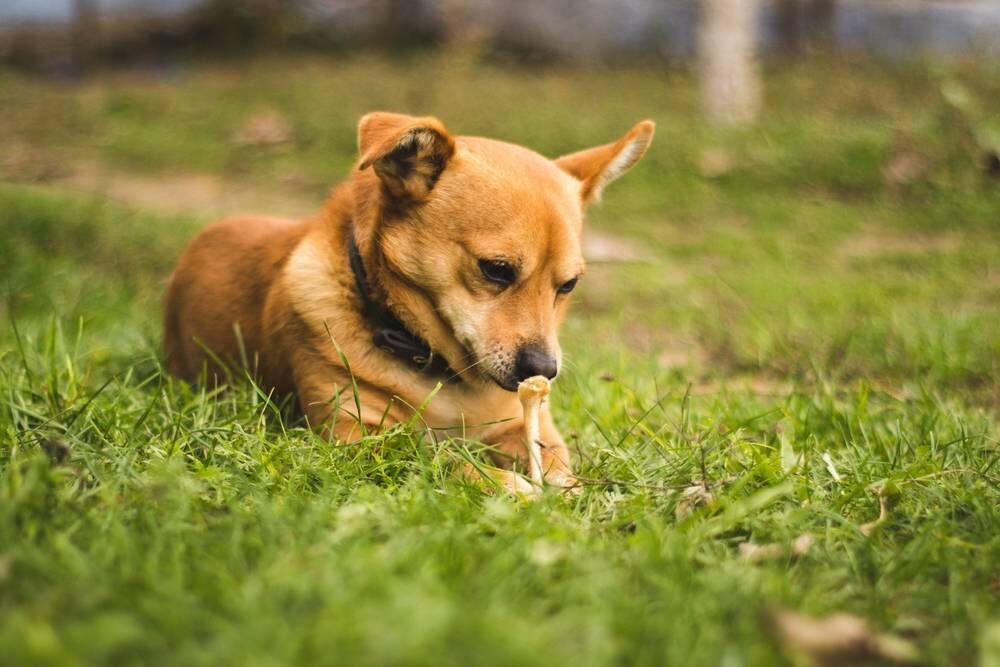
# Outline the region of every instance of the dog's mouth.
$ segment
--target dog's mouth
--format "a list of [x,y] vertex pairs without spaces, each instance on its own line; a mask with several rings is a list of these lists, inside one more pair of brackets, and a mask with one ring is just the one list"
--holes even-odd
[[509,375],[499,375],[492,369],[485,366],[486,361],[478,357],[475,362],[466,366],[465,371],[473,374],[486,384],[495,384],[506,391],[515,392],[518,386],[518,381],[513,377]]
[[487,384],[493,383],[507,391],[516,392],[518,384],[517,380],[509,374],[499,374],[488,365],[488,357],[481,356],[474,351],[474,346],[469,342],[455,336],[456,341],[466,354],[463,358],[474,360],[454,370],[462,375],[471,374]]
[[492,381],[506,391],[513,392],[517,391],[518,385],[519,384],[515,378],[509,377],[501,379],[490,373],[488,376]]
[[457,335],[452,328],[452,336],[460,351],[459,364],[453,364],[451,368],[452,378],[475,379],[487,384],[493,382],[506,389],[505,385],[494,375],[491,369],[485,366],[486,360],[475,352],[472,345]]

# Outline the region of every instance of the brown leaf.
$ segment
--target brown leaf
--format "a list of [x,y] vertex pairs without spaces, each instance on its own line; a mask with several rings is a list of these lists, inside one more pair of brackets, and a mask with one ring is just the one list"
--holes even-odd
[[900,150],[889,156],[881,168],[883,178],[887,185],[892,187],[905,186],[922,177],[927,173],[929,166],[927,158],[923,155],[914,151]]
[[257,113],[246,119],[234,132],[232,138],[232,143],[243,146],[254,146],[277,145],[289,142],[292,136],[292,127],[285,116],[275,111],[271,110]]
[[698,506],[711,504],[714,500],[713,494],[702,484],[696,484],[686,488],[682,493],[680,501],[675,509],[675,518],[682,519],[690,515]]
[[790,610],[778,610],[772,614],[771,620],[782,647],[791,654],[812,665],[842,665],[857,664],[872,660],[883,660],[898,664],[916,664],[919,660],[919,655],[913,644],[895,635],[876,633],[870,630],[864,620],[850,614],[840,613],[820,618],[811,618]]
[[789,546],[779,543],[757,544],[745,542],[738,545],[739,553],[741,558],[752,562],[757,562],[784,557],[786,555],[799,556],[806,555],[815,540],[811,534],[806,533],[796,537]]
[[715,178],[723,176],[727,174],[735,168],[736,162],[732,155],[724,149],[718,148],[707,148],[701,152],[698,158],[698,163],[697,167],[699,172],[703,177],[710,178]]

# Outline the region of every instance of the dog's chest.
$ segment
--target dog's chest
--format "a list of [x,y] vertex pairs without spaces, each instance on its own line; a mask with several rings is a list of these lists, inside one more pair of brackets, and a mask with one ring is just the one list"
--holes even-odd
[[481,391],[474,391],[460,385],[443,387],[427,404],[422,414],[423,421],[440,435],[477,438],[501,424],[520,417],[520,407],[515,394],[498,389],[488,388]]

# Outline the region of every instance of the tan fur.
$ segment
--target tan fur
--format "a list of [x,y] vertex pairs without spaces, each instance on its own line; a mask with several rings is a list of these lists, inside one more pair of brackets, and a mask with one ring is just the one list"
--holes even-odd
[[[194,239],[179,259],[166,299],[165,346],[169,371],[185,379],[223,382],[247,368],[264,386],[295,394],[312,426],[341,441],[358,438],[364,425],[408,421],[442,378],[426,374],[373,345],[347,254],[348,234],[353,230],[374,296],[457,371],[461,381],[445,383],[420,416],[426,426],[441,433],[478,439],[495,447],[494,462],[506,468],[525,459],[517,395],[500,387],[503,378],[508,386],[519,345],[539,344],[559,359],[557,332],[570,301],[556,287],[583,273],[580,237],[586,203],[598,197],[603,186],[639,161],[653,135],[653,123],[644,120],[618,141],[552,161],[519,146],[477,137],[452,137],[437,119],[373,112],[359,122],[359,162],[348,181],[334,189],[321,214],[300,222],[263,218],[228,219],[211,225]],[[548,482],[567,486],[573,481],[567,448],[546,408],[540,418]],[[519,281],[503,290],[482,277],[478,259],[506,259],[517,265]],[[357,413],[341,354],[347,358],[360,390],[361,414]],[[523,488],[524,481],[510,473],[498,477],[511,489]]]

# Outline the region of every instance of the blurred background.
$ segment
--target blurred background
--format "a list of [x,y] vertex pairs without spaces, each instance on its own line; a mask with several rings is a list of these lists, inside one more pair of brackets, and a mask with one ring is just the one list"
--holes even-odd
[[275,48],[327,50],[375,46],[394,50],[415,46],[438,47],[457,42],[477,41],[526,59],[589,62],[638,58],[647,61],[683,61],[698,55],[697,28],[713,23],[716,11],[738,11],[726,18],[727,30],[747,33],[759,52],[789,56],[815,47],[904,57],[923,52],[966,53],[976,48],[995,51],[1000,40],[1000,6],[989,0],[759,0],[694,2],[686,0],[544,0],[539,2],[488,0],[82,0],[7,0],[0,9],[0,21],[4,22],[3,49],[7,60],[37,69],[78,73],[95,64],[166,64],[185,54],[225,54],[237,57]]
[[214,217],[248,211],[300,216],[317,211],[330,185],[346,175],[355,158],[355,125],[362,113],[377,109],[438,115],[454,133],[487,135],[528,145],[551,157],[613,139],[643,117],[656,119],[659,133],[647,158],[592,210],[586,241],[592,268],[570,333],[604,331],[610,342],[604,353],[638,355],[644,368],[712,384],[737,379],[769,392],[788,382],[860,378],[901,394],[926,381],[996,403],[1000,300],[996,244],[1000,222],[1000,3],[984,0],[675,0],[5,0],[0,6],[0,164],[6,223],[4,278],[13,297],[0,309],[83,317],[94,340],[123,355],[158,347],[158,304],[163,279],[186,238]]

